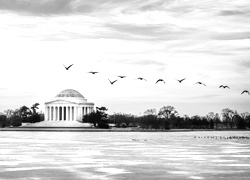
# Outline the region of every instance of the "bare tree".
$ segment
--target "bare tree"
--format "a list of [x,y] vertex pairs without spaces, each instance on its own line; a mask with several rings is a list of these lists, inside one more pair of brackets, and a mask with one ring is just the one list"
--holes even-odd
[[154,109],[149,109],[144,112],[144,115],[157,115],[156,110],[157,109],[152,108]]
[[245,121],[247,117],[250,116],[250,113],[248,112],[244,112],[239,115],[242,117]]
[[11,109],[8,109],[4,111],[5,114],[7,118],[11,117],[14,113],[15,112]]
[[226,109],[222,109],[222,114],[223,120],[226,124],[228,128],[229,126],[232,130],[234,124],[233,117],[235,115],[235,111],[232,110],[228,108],[224,108]]
[[218,128],[218,125],[222,123],[221,122],[220,117],[218,113],[216,113],[214,119],[215,127]]
[[159,110],[158,117],[159,115],[159,117],[164,119],[165,127],[163,128],[168,129],[170,128],[171,125],[171,127],[175,124],[174,121],[175,121],[178,114],[178,113],[173,106],[165,106],[163,107]]
[[213,120],[215,117],[215,113],[213,112],[209,112],[207,115],[207,119],[209,120]]
[[214,129],[214,125],[215,113],[213,112],[209,112],[206,117],[206,118],[210,125],[210,129]]
[[173,116],[177,116],[178,114],[178,113],[173,106],[165,106],[163,107],[159,110],[159,111],[158,115],[162,118],[169,119]]

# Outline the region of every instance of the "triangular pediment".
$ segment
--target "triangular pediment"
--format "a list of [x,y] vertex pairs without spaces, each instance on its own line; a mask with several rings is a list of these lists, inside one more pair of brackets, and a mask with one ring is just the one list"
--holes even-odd
[[44,104],[80,104],[72,101],[60,100],[59,100],[55,100],[47,102]]

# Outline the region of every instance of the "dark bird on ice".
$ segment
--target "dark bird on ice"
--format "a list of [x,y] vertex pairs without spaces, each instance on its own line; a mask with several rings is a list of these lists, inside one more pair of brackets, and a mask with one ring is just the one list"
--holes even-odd
[[155,84],[161,81],[165,83],[166,82],[162,79],[158,79]]
[[67,67],[64,65],[65,69],[68,70],[69,70],[69,68],[74,64],[71,64],[71,65]]
[[144,78],[140,77],[136,78],[139,80],[143,80],[148,81]]
[[201,82],[198,82],[194,84],[198,84],[206,86],[205,84]]
[[93,74],[99,73],[97,72],[89,71],[91,72],[87,72]]
[[219,88],[225,88],[223,89],[227,88],[230,89],[229,86],[225,85],[220,85]]
[[117,77],[123,78],[127,77],[125,76],[119,76]]
[[182,83],[182,80],[183,82],[186,78],[179,80],[178,79],[176,80],[180,83]]
[[250,96],[250,94],[248,90],[244,90],[241,94],[248,93]]
[[111,85],[112,85],[118,80],[111,81],[108,79]]

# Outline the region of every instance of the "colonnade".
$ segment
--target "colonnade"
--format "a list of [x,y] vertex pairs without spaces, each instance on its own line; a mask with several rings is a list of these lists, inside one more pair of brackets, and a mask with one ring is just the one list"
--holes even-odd
[[85,115],[90,113],[95,109],[92,107],[72,106],[46,106],[45,109],[45,120],[54,121],[72,121],[81,120],[84,114]]

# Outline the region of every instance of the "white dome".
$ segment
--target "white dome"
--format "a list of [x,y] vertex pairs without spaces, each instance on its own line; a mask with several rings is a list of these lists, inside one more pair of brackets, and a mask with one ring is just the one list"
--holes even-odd
[[73,97],[84,98],[84,96],[77,91],[72,89],[67,89],[60,92],[60,93],[55,96],[56,97]]
[[64,90],[59,93],[55,96],[54,100],[61,100],[73,102],[78,103],[87,103],[87,99],[83,98],[85,97],[77,91],[72,89],[68,89]]

